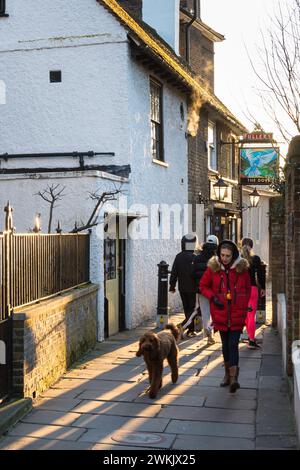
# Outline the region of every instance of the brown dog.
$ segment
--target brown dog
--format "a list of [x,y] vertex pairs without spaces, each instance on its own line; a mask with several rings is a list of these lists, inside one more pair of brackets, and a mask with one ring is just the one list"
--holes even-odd
[[173,324],[167,324],[165,329],[158,333],[148,332],[141,337],[139,343],[139,349],[136,354],[137,357],[143,356],[148,369],[150,386],[149,393],[149,398],[155,398],[158,391],[162,386],[163,362],[166,358],[171,369],[171,374],[172,382],[176,383],[178,376],[178,353],[179,351],[176,342],[179,336],[178,328]]

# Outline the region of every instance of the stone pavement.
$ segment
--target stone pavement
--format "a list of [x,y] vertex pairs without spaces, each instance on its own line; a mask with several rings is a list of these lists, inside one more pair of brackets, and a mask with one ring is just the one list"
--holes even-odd
[[[221,347],[219,334],[215,334],[216,344],[208,348],[200,333],[196,338],[181,340],[180,345],[180,375],[177,385],[170,382],[169,368],[166,364],[164,371],[164,384],[156,400],[149,399],[145,390],[148,384],[144,361],[136,357],[137,341],[144,331],[156,327],[153,323],[135,330],[123,332],[100,344],[51,388],[35,401],[33,410],[8,432],[0,443],[0,449],[46,449],[83,450],[168,449],[180,450],[223,449],[245,450],[264,449],[297,449],[297,443],[294,421],[285,381],[282,376],[280,347],[278,335],[270,326],[260,326],[257,337],[263,342],[261,350],[249,350],[244,342],[240,344],[240,389],[233,395],[229,394],[228,388],[220,388],[219,383],[224,373],[222,366]],[[171,318],[175,322],[179,321],[179,316]]]

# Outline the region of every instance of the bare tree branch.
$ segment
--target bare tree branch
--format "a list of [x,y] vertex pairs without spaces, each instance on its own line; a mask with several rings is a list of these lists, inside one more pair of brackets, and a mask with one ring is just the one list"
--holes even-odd
[[100,210],[104,205],[107,201],[113,201],[117,200],[117,195],[125,193],[121,189],[121,185],[118,189],[116,186],[114,190],[107,191],[100,193],[100,189],[96,190],[95,192],[89,193],[89,198],[96,202],[90,216],[85,224],[83,223],[80,227],[75,226],[73,230],[70,231],[70,233],[76,233],[81,231],[86,230],[95,226],[98,224],[98,219]]
[[49,216],[48,225],[48,233],[51,233],[51,228],[53,215],[53,211],[56,206],[56,204],[55,206],[56,201],[60,200],[65,196],[64,192],[65,188],[65,186],[61,186],[60,184],[52,184],[50,187],[48,184],[47,188],[35,194],[36,195],[40,196],[43,200],[50,204]]
[[294,133],[300,133],[300,0],[291,0],[286,2],[284,9],[278,1],[278,6],[272,17],[272,27],[265,32],[261,32],[261,46],[258,50],[258,57],[262,66],[262,71],[258,67],[258,61],[254,63],[247,49],[247,53],[253,70],[263,87],[258,93],[263,103],[265,108],[285,140],[289,141]]

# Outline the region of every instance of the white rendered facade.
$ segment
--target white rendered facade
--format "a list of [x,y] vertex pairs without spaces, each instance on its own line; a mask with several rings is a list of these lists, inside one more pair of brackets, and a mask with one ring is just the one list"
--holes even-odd
[[[116,156],[85,158],[86,165],[131,165],[130,180],[122,183],[126,191],[128,210],[139,212],[133,205],[142,204],[149,215],[153,204],[188,204],[187,183],[186,96],[161,80],[163,88],[164,146],[165,165],[153,163],[151,155],[149,71],[132,60],[126,29],[105,9],[95,0],[27,0],[25,9],[22,0],[7,3],[8,18],[0,18],[0,79],[6,86],[6,103],[0,106],[0,154],[56,153],[78,151],[113,152]],[[53,182],[66,186],[65,197],[55,211],[54,225],[58,218],[64,231],[73,229],[74,221],[85,220],[92,207],[87,192],[119,184],[119,180],[96,171],[80,172],[64,171],[78,165],[78,159],[63,158],[47,158],[1,159],[1,169],[15,169],[15,175],[0,175],[0,200],[3,207],[8,199],[14,208],[14,223],[19,233],[31,227],[36,213],[41,213],[42,221],[47,219],[49,206],[35,194]],[[157,264],[163,259],[171,264],[180,247],[180,240],[150,240],[128,240],[126,250],[126,326],[130,328],[156,315],[157,277]],[[62,83],[49,83],[49,71],[61,71]],[[103,339],[103,312],[100,308],[98,338]],[[48,176],[37,169],[54,167],[57,171]],[[24,168],[30,170],[29,174],[17,171]],[[146,223],[147,217],[132,224]],[[103,275],[99,273],[98,282],[103,284]],[[177,295],[170,305],[177,306]],[[93,236],[97,236],[97,229],[93,229]],[[99,236],[99,248],[103,239]],[[99,262],[99,271],[104,268]]]

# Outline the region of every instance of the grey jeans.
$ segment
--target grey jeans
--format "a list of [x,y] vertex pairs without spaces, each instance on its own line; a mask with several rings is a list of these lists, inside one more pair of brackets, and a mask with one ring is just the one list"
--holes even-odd
[[198,313],[198,308],[200,307],[202,318],[202,320],[204,331],[206,330],[211,331],[213,328],[210,312],[210,304],[208,299],[200,294],[196,294],[196,299],[195,308],[191,315],[190,316],[187,322],[182,325],[185,329],[192,321],[199,312]]

